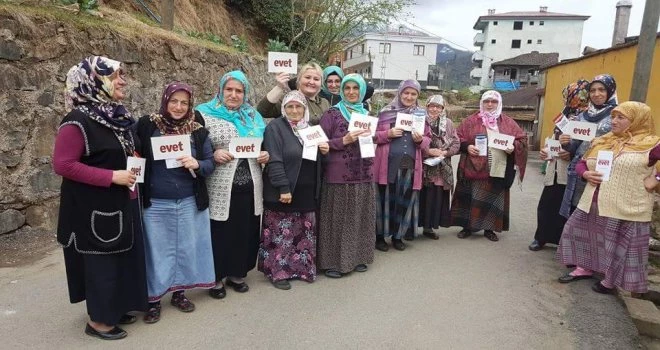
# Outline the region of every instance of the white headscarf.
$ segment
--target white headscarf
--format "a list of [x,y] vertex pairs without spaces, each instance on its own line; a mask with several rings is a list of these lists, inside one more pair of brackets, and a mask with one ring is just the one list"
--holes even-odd
[[[309,109],[307,104],[307,100],[304,94],[297,90],[293,90],[286,94],[282,100],[281,109],[282,116],[284,116],[291,127],[294,133],[302,144],[302,139],[298,132],[298,130],[308,127],[309,115]],[[290,101],[295,101],[301,103],[305,109],[304,113],[304,117],[300,121],[294,122],[290,120],[286,113],[285,107]]]
[[[502,111],[502,98],[499,92],[493,90],[489,90],[484,93],[481,98],[480,103],[480,110],[479,115],[482,119],[483,125],[492,130],[498,130],[497,124],[497,120],[500,116]],[[489,99],[493,99],[498,101],[497,107],[494,112],[489,112],[485,110],[484,105],[484,101]]]

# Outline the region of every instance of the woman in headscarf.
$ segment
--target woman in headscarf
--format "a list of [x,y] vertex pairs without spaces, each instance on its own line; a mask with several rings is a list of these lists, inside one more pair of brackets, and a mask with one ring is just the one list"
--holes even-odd
[[352,112],[367,114],[361,102],[366,91],[366,82],[359,74],[347,74],[342,81],[340,93],[342,100],[323,115],[320,124],[329,139],[330,151],[326,157],[323,184],[321,188],[320,223],[318,243],[318,268],[326,271],[325,275],[332,278],[339,278],[352,271],[363,272],[367,270],[367,265],[373,262],[374,254],[375,210],[372,166],[374,161],[370,158],[362,158],[359,142],[359,136],[371,136],[368,130],[348,131]]
[[[587,109],[579,115],[579,121],[593,123],[597,124],[596,137],[604,135],[611,130],[611,123],[610,112],[617,106],[616,83],[613,77],[607,74],[603,74],[595,77],[588,86],[589,96],[589,104]],[[584,142],[580,140],[572,140],[569,135],[562,134],[559,138],[563,148],[570,153],[572,159],[568,167],[568,176],[566,185],[560,210],[560,214],[567,219],[568,219],[579,201],[586,184],[576,173],[575,166],[583,156],[590,146],[590,142]]]
[[450,195],[453,190],[454,184],[453,171],[451,163],[451,157],[458,154],[460,143],[455,129],[452,122],[447,116],[444,98],[440,95],[433,95],[428,98],[426,106],[427,110],[426,120],[430,127],[431,139],[428,151],[423,155],[430,158],[444,158],[435,165],[423,164],[423,186],[420,192],[419,221],[418,226],[423,228],[423,235],[435,240],[440,238],[433,230],[441,227],[449,227],[450,219]]
[[330,106],[334,106],[341,100],[340,93],[340,88],[341,82],[344,76],[344,73],[340,67],[334,65],[326,67],[323,71],[323,82],[319,95],[329,101]]
[[213,143],[216,169],[207,179],[211,225],[211,233],[216,279],[216,286],[210,290],[210,296],[219,299],[226,297],[225,283],[241,294],[250,290],[244,279],[249,271],[255,267],[260,236],[260,218],[263,210],[262,195],[262,164],[268,163],[268,152],[262,151],[258,158],[243,158],[235,159],[228,149],[232,139],[243,137],[262,138],[265,128],[265,122],[259,113],[247,103],[249,84],[246,76],[240,71],[232,71],[225,74],[220,80],[218,93],[212,100],[195,108],[201,115]]
[[415,80],[404,80],[400,85],[396,95],[390,104],[384,107],[378,115],[378,123],[375,140],[377,146],[374,164],[374,172],[377,189],[376,197],[377,209],[376,249],[386,251],[390,248],[385,240],[387,236],[392,236],[392,244],[395,249],[402,251],[406,247],[402,240],[405,236],[409,238],[414,237],[415,230],[418,224],[418,208],[419,192],[422,187],[422,154],[428,152],[431,139],[430,127],[425,122],[424,133],[420,134],[416,131],[405,131],[395,125],[398,113],[426,116],[426,111],[418,106],[418,99],[421,88],[419,83]]
[[[460,148],[461,152],[457,175],[457,184],[451,207],[452,226],[460,226],[464,228],[456,235],[460,238],[466,238],[476,231],[484,230],[484,236],[491,241],[500,240],[495,232],[507,231],[509,227],[510,188],[514,182],[517,168],[519,181],[523,180],[526,167],[528,146],[527,135],[513,119],[502,113],[502,97],[497,91],[489,90],[482,95],[480,102],[480,111],[464,119],[457,129],[461,144]],[[487,137],[489,131],[514,136],[513,146],[503,150],[488,147],[486,156],[479,155],[479,150],[475,145],[475,139],[479,136]]]
[[[327,100],[319,95],[323,82],[323,71],[319,65],[313,62],[309,62],[301,67],[296,80],[296,88],[306,96],[310,118],[309,125],[318,125],[322,114],[331,107]],[[272,89],[257,105],[257,110],[262,114],[264,118],[278,118],[281,114],[281,104],[283,96],[291,89],[288,84],[290,77],[288,73],[280,73],[275,77],[277,84]]]
[[[202,288],[207,289],[215,286],[208,205],[209,201],[205,179],[215,170],[212,146],[208,131],[193,119],[193,92],[190,86],[181,82],[173,82],[164,89],[159,112],[139,118],[137,132],[142,144],[140,152],[146,159],[145,184],[141,184],[144,213],[145,238],[149,299],[149,311],[143,316],[146,323],[158,322],[161,314],[161,299],[167,292],[173,292],[170,303],[182,312],[193,312],[196,306],[183,294],[186,289]],[[152,149],[152,139],[164,136],[190,135],[190,156],[178,157],[181,167],[169,168],[164,160],[154,160]]]
[[136,317],[126,314],[130,311],[145,311],[147,307],[147,289],[141,221],[137,190],[129,190],[135,185],[136,175],[127,170],[127,158],[135,156],[136,144],[130,129],[136,122],[121,103],[126,94],[126,83],[122,63],[101,56],[90,56],[71,68],[66,75],[66,108],[69,112],[61,122],[55,142],[53,158],[54,171],[63,177],[60,198],[57,239],[63,247],[70,303],[85,301],[89,318],[84,332],[88,335],[108,340],[124,338],[128,333],[115,325],[135,322]]
[[290,91],[282,100],[282,116],[269,123],[264,134],[264,146],[271,156],[264,172],[264,208],[263,228],[259,254],[258,267],[276,288],[287,290],[291,288],[289,280],[296,278],[312,283],[316,277],[316,214],[321,172],[321,161],[318,153],[327,154],[329,147],[327,142],[317,144],[317,161],[303,158],[303,139],[298,131],[307,128],[309,116],[305,97],[300,91]]
[[[559,212],[567,180],[567,170],[570,159],[570,153],[562,148],[556,158],[547,161],[544,182],[545,186],[539,201],[537,209],[537,227],[533,242],[527,247],[533,251],[540,251],[546,243],[558,244],[566,219]],[[578,115],[588,108],[588,88],[589,82],[582,79],[568,85],[562,92],[565,106],[560,115],[572,120],[577,120]],[[552,138],[557,141],[562,130],[555,126]],[[541,160],[546,160],[548,149],[543,148],[540,153]]]
[[[557,253],[558,260],[565,265],[576,265],[577,272],[570,280],[590,278],[594,272],[603,274],[604,278],[593,285],[593,290],[604,294],[612,292],[615,286],[633,293],[647,293],[648,246],[654,199],[653,190],[657,188],[659,181],[657,161],[660,157],[660,139],[656,134],[651,110],[646,104],[639,102],[625,102],[611,110],[611,131],[595,139],[583,159],[576,165],[576,171],[587,183],[576,210],[566,222]],[[605,179],[603,173],[596,171],[596,164],[603,152],[610,152],[613,156],[609,178]]]

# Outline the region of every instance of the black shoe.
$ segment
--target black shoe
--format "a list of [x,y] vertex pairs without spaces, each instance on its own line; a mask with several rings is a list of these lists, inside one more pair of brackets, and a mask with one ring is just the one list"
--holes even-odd
[[399,239],[392,239],[392,243],[393,247],[397,250],[402,251],[406,249],[406,245]]
[[114,328],[106,332],[101,332],[96,330],[87,323],[85,330],[85,333],[88,335],[99,338],[105,340],[116,340],[124,338],[127,336],[127,332],[120,328],[115,326]]
[[438,240],[439,239],[439,235],[436,233],[432,231],[424,231],[423,234],[426,237],[434,240]]
[[495,242],[499,241],[499,239],[497,235],[491,230],[485,230],[484,233],[484,237],[485,237],[489,240]]
[[592,275],[586,275],[574,276],[569,274],[571,273],[566,273],[566,274],[558,278],[559,283],[568,283],[579,280],[592,278]]
[[132,315],[128,314],[124,314],[120,319],[118,323],[123,325],[135,323],[137,319],[137,316]]
[[226,290],[224,286],[220,288],[215,288],[209,289],[209,294],[212,298],[217,299],[222,299],[226,297]]
[[289,290],[291,289],[291,285],[289,281],[287,280],[279,280],[281,281],[272,282],[273,286],[276,288],[283,290]]
[[149,303],[149,307],[148,311],[144,314],[143,319],[144,322],[148,324],[152,324],[157,322],[160,320],[161,314],[161,305],[160,301],[152,303]]
[[378,237],[375,244],[375,248],[380,251],[386,252],[389,250],[389,246],[386,241],[382,238]]
[[248,292],[249,288],[249,286],[244,282],[240,283],[236,283],[232,281],[232,280],[228,278],[225,283],[228,286],[232,287],[236,292],[243,293]]
[[529,250],[534,251],[538,251],[544,248],[544,243],[542,243],[536,240],[534,240],[528,247]]
[[614,288],[608,288],[604,286],[599,282],[601,281],[597,281],[592,287],[592,290],[598,293],[603,294],[612,294],[614,290]]
[[342,277],[342,273],[336,270],[326,270],[324,273],[326,277],[333,278],[340,278]]
[[457,236],[460,239],[464,239],[472,235],[472,232],[470,230],[464,229],[458,233]]
[[366,272],[368,269],[367,265],[365,264],[358,264],[354,269],[355,272]]

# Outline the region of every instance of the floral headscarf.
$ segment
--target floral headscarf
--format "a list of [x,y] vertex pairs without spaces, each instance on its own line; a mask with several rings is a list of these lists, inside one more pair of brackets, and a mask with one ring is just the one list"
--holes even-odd
[[[286,94],[282,100],[281,109],[282,116],[286,118],[294,133],[302,144],[302,138],[299,134],[298,130],[303,129],[308,127],[309,115],[309,111],[306,97],[303,93],[297,90],[293,90]],[[297,122],[291,121],[286,113],[285,106],[292,101],[295,101],[301,103],[305,109],[303,119]]]
[[102,56],[91,56],[84,59],[79,63],[68,70],[66,78],[65,99],[65,107],[68,112],[76,108],[98,123],[112,130],[120,142],[126,154],[132,156],[135,150],[134,142],[130,130],[135,121],[122,104],[117,101],[113,101],[114,89],[113,80],[117,77],[123,78],[121,63]]
[[[219,91],[211,101],[198,105],[195,109],[204,114],[213,117],[225,120],[233,124],[236,128],[240,137],[262,137],[265,129],[265,123],[260,113],[247,103],[247,97],[249,93],[249,84],[247,78],[243,72],[236,70],[226,73],[221,79],[219,85]],[[223,92],[225,86],[229,80],[235,80],[241,83],[244,89],[244,95],[242,105],[234,110],[229,110],[223,102],[224,97]]]
[[[156,124],[162,135],[177,135],[190,134],[197,129],[202,128],[201,124],[195,122],[193,111],[193,91],[191,86],[181,82],[174,82],[167,85],[162,96],[160,109],[159,113],[150,115],[150,120]],[[188,111],[184,117],[178,120],[171,117],[170,113],[168,111],[168,105],[172,95],[179,91],[185,91],[189,97]]]
[[426,105],[427,109],[427,122],[432,125],[434,125],[435,121],[428,113],[428,106],[431,104],[436,104],[442,106],[443,108],[440,114],[437,119],[438,126],[439,132],[445,132],[447,123],[447,115],[445,107],[445,103],[444,99],[442,95],[433,95],[429,97]]
[[[351,117],[352,112],[356,112],[362,114],[368,114],[368,111],[364,108],[364,104],[362,102],[366,94],[366,89],[367,85],[366,82],[361,75],[354,73],[346,75],[343,79],[341,83],[340,90],[341,101],[337,103],[334,107],[338,108],[342,114],[343,117],[349,122]],[[344,86],[349,82],[353,82],[357,84],[359,89],[359,97],[358,102],[354,103],[349,102],[344,94]]]
[[[501,114],[503,106],[502,102],[502,98],[499,92],[494,90],[490,90],[485,92],[482,96],[480,100],[480,109],[479,116],[481,117],[483,125],[487,128],[493,130],[498,131],[497,120]],[[491,112],[486,111],[484,105],[484,101],[489,99],[493,99],[499,101],[495,111]]]
[[576,82],[570,84],[563,89],[562,94],[564,101],[565,107],[562,113],[563,114],[568,117],[573,115],[577,115],[587,109],[589,104],[589,81],[581,79]]

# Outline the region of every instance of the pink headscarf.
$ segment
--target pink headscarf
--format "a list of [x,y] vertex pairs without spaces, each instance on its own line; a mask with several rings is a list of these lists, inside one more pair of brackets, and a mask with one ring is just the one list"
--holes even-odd
[[[481,98],[480,103],[480,109],[479,116],[481,117],[483,125],[488,129],[498,131],[497,120],[501,116],[502,108],[502,98],[499,92],[493,90],[489,90],[484,93]],[[486,111],[484,107],[484,101],[489,99],[493,99],[498,101],[497,107],[495,111],[491,112]]]

